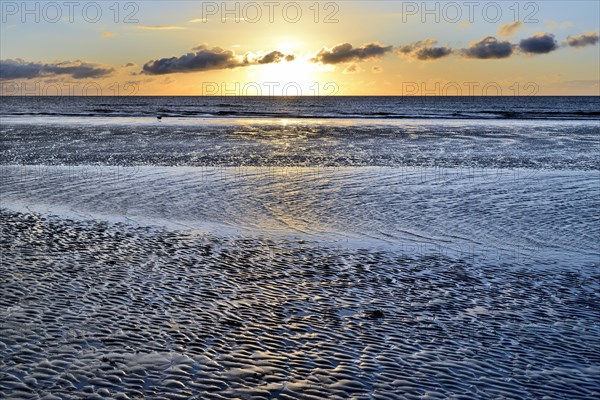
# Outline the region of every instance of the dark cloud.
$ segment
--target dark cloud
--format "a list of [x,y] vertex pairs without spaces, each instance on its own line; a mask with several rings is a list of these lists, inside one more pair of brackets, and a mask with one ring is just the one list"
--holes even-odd
[[447,47],[425,47],[417,50],[415,53],[416,58],[420,60],[433,60],[445,57],[452,53],[451,49]]
[[112,73],[114,69],[110,67],[84,62],[80,60],[72,61],[65,61],[53,63],[30,62],[20,59],[9,59],[0,61],[0,79],[4,80],[19,79],[28,79],[61,75],[69,75],[75,79],[95,78],[104,76]]
[[232,51],[224,50],[218,47],[211,49],[202,46],[195,48],[196,52],[187,54],[179,57],[164,58],[156,60],[151,60],[143,65],[143,72],[153,75],[158,75],[183,72],[205,71],[210,70],[234,68],[242,65],[242,62],[236,57]]
[[114,71],[114,69],[110,67],[100,67],[96,65],[77,62],[73,65],[68,65],[71,63],[65,62],[67,63],[55,64],[47,64],[42,68],[42,72],[56,75],[67,74],[76,79],[95,78],[107,75]]
[[575,36],[568,36],[565,43],[569,46],[578,48],[597,44],[599,41],[599,37],[598,33],[594,32],[590,32]]
[[273,51],[259,58],[255,61],[259,64],[264,64],[277,63],[284,59],[287,61],[292,61],[296,58],[295,57],[294,55],[286,55],[283,53],[279,51]]
[[152,75],[158,75],[182,72],[193,72],[234,68],[260,64],[278,63],[282,60],[291,61],[295,59],[295,55],[286,55],[279,51],[272,51],[262,56],[255,58],[251,58],[251,54],[247,54],[243,57],[236,56],[232,51],[224,50],[219,47],[215,47],[210,50],[205,44],[191,49],[196,52],[177,57],[164,58],[147,62],[143,67],[143,72]]
[[429,61],[439,59],[447,56],[452,53],[452,49],[445,47],[434,47],[430,45],[437,43],[436,39],[426,39],[407,45],[401,46],[397,48],[397,53],[411,58],[423,61]]
[[0,61],[0,78],[4,80],[17,79],[23,79],[21,78],[29,79],[41,76],[42,65],[44,64],[29,62],[19,59],[14,60],[10,59]]
[[527,38],[520,41],[519,46],[520,50],[526,53],[533,54],[544,54],[549,53],[557,49],[558,45],[554,38],[554,35],[547,33],[539,33]]
[[350,43],[344,43],[336,46],[331,49],[322,48],[310,61],[325,64],[335,64],[349,62],[357,62],[380,57],[391,51],[393,47],[391,46],[384,46],[378,43],[369,43],[355,49]]
[[495,37],[489,36],[478,41],[471,43],[467,49],[463,49],[462,52],[463,57],[481,59],[500,59],[510,57],[513,52],[513,46],[511,43],[504,41],[498,41]]

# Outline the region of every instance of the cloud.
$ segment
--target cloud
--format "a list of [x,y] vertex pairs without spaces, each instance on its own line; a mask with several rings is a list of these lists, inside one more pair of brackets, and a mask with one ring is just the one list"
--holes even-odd
[[552,30],[556,30],[560,28],[568,28],[573,27],[573,23],[569,21],[566,21],[559,23],[555,21],[551,20],[546,20],[544,21],[548,28]]
[[461,30],[463,29],[467,29],[471,27],[471,24],[467,21],[463,21],[457,25],[457,29]]
[[495,37],[489,36],[476,42],[472,42],[468,48],[461,51],[463,57],[481,59],[498,59],[507,58],[511,56],[513,52],[513,46],[510,42],[504,41],[498,41]]
[[407,45],[397,47],[397,54],[423,61],[427,61],[436,60],[447,56],[452,53],[452,49],[445,47],[433,47],[432,44],[436,44],[438,40],[432,39],[426,39]]
[[24,79],[28,79],[61,75],[69,75],[75,79],[97,78],[108,75],[114,71],[114,68],[91,63],[84,62],[80,60],[72,61],[63,61],[52,63],[30,62],[20,59],[9,59],[0,61],[0,80]]
[[520,50],[526,53],[531,54],[544,54],[549,53],[557,49],[558,45],[552,34],[546,33],[537,33],[530,37],[520,41],[519,46]]
[[375,42],[354,48],[350,43],[339,44],[331,49],[323,48],[310,61],[315,63],[330,64],[336,64],[348,62],[358,62],[378,58],[393,50],[393,46],[385,46]]
[[417,59],[425,61],[426,60],[434,60],[448,56],[452,53],[451,49],[447,47],[425,47],[417,50],[414,54]]
[[380,66],[374,66],[371,68],[371,72],[374,74],[379,74],[383,72],[383,68]]
[[151,60],[143,65],[143,72],[147,74],[158,75],[181,72],[188,72],[235,68],[241,65],[241,62],[237,59],[232,51],[224,50],[218,47],[211,49],[201,48],[195,53],[191,53],[178,57],[164,58],[156,60]]
[[[234,16],[233,18],[227,17],[223,17],[223,16],[217,20],[221,22],[233,21],[237,23],[241,21],[246,21],[246,18],[245,18],[238,16]],[[210,21],[212,20],[206,17],[201,17],[203,18],[194,18],[187,21],[190,23],[205,23]]]
[[357,64],[350,64],[344,69],[342,73],[345,74],[355,74],[363,71],[362,70]]
[[107,31],[108,32],[103,32],[102,35],[103,38],[112,38],[116,36],[117,35],[113,32],[109,32]]
[[[191,50],[194,51],[200,51],[209,49],[209,45],[207,43],[203,43],[199,45],[192,48]],[[220,47],[216,47],[214,48],[219,48],[220,50]]]
[[286,55],[279,51],[272,51],[266,54],[255,57],[248,53],[242,57],[234,55],[234,52],[217,47],[211,49],[205,45],[201,45],[192,49],[194,52],[178,57],[163,58],[149,61],[143,65],[143,73],[151,75],[160,75],[174,73],[206,71],[210,70],[229,69],[254,65],[277,63],[283,60],[288,61],[294,61],[295,55]]
[[596,45],[599,41],[599,36],[597,32],[588,32],[582,34],[578,36],[568,36],[566,40],[566,44],[571,47],[581,48],[590,45]]
[[179,26],[175,26],[155,25],[139,25],[135,26],[136,29],[149,30],[181,30],[186,29],[186,28]]
[[521,29],[524,28],[523,23],[520,21],[513,21],[515,22],[505,24],[500,27],[497,32],[498,36],[507,37],[513,36],[515,34]]
[[293,55],[286,55],[283,53],[279,51],[272,51],[257,59],[256,62],[259,64],[266,64],[277,63],[284,59],[289,62],[289,61],[293,61],[296,57]]

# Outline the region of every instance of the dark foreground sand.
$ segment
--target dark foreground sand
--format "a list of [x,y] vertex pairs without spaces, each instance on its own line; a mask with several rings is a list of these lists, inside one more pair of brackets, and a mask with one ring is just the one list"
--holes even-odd
[[100,398],[209,399],[238,398],[376,399],[391,398],[597,398],[600,394],[600,275],[596,266],[578,268],[521,266],[517,268],[500,264],[475,265],[469,260],[437,256],[409,257],[387,252],[345,250],[311,243],[211,237],[98,222],[73,221],[3,210],[1,227],[2,263],[0,287],[0,397],[60,399]]

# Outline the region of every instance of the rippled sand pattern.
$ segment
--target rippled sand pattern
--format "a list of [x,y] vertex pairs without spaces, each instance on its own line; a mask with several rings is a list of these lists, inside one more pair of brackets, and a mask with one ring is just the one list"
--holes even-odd
[[76,221],[2,211],[2,248],[0,364],[0,398],[143,398],[168,399],[281,398],[332,399],[439,398],[597,398],[600,394],[600,277],[597,266],[541,269],[498,264],[474,265],[468,260],[431,256],[409,258],[389,252],[320,247],[316,243],[249,239],[226,239],[116,224]]
[[356,123],[346,119],[331,123],[309,121],[183,122],[167,117],[162,120],[61,118],[6,122],[0,127],[0,398],[15,399],[416,399],[477,398],[600,399],[600,149],[597,121],[476,121]]

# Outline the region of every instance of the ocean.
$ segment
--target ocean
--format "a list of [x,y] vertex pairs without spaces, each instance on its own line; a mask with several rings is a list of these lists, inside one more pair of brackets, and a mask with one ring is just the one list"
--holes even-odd
[[51,394],[74,399],[93,395],[114,398],[361,398],[595,398],[600,390],[600,97],[312,97],[290,98],[195,97],[3,97],[0,107],[0,199],[2,256],[0,362],[0,397],[18,394],[31,399]]
[[227,96],[151,97],[122,96],[112,97],[74,96],[52,97],[5,96],[0,111],[1,116],[116,117],[155,117],[159,115],[174,118],[211,118],[218,117],[241,118],[348,119],[444,119],[501,120],[505,119],[546,120],[600,120],[599,102],[598,97],[582,96],[549,97],[545,96],[526,97],[508,96],[503,97],[483,96],[407,96],[399,97],[365,96],[275,97]]

